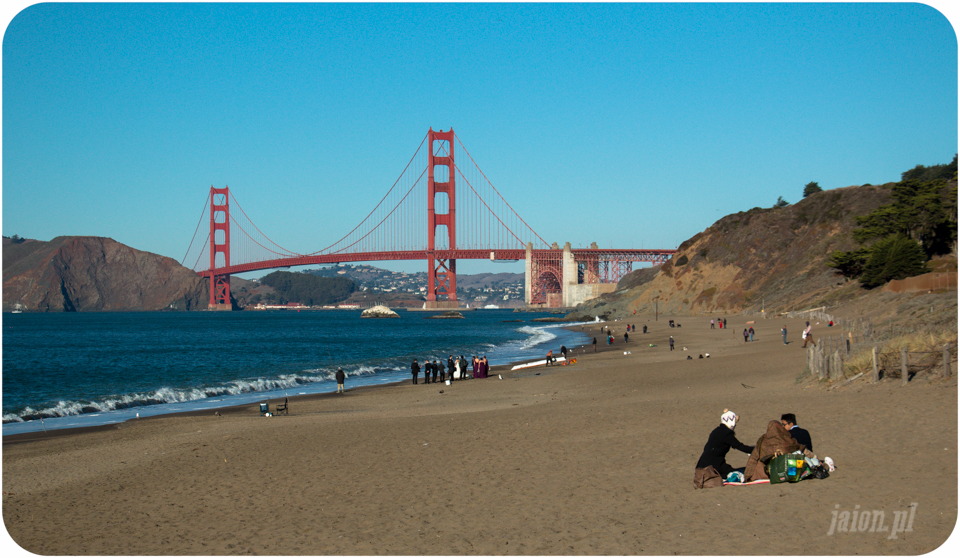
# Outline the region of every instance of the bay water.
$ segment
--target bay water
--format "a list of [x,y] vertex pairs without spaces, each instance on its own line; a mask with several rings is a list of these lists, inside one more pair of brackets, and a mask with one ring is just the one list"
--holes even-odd
[[481,309],[463,313],[464,319],[430,319],[431,313],[398,310],[399,318],[361,318],[359,310],[200,312],[27,313],[2,315],[2,435],[119,423],[132,418],[256,403],[281,397],[337,391],[334,375],[339,366],[346,372],[346,388],[411,380],[410,365],[415,357],[422,364],[426,359],[446,361],[448,355],[487,356],[492,366],[543,357],[550,350],[587,344],[587,337],[569,325],[531,321],[550,314]]

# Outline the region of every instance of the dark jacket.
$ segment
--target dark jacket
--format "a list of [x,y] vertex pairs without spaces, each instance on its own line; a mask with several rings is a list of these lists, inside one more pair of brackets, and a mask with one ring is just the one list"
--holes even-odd
[[798,426],[795,426],[788,431],[791,437],[799,443],[804,446],[812,452],[813,451],[811,438],[808,431]]
[[729,450],[733,448],[748,454],[752,452],[754,448],[741,443],[736,437],[733,430],[730,430],[726,425],[720,424],[710,434],[707,442],[704,447],[703,452],[697,463],[696,468],[701,468],[712,466],[724,477],[733,468],[725,462],[725,457]]
[[341,370],[343,369],[339,369],[336,373],[336,380],[338,384],[343,384],[345,380],[345,373]]

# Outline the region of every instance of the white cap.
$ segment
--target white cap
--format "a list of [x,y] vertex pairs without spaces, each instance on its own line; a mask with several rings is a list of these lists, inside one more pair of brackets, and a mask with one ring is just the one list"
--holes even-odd
[[723,424],[732,430],[734,430],[739,417],[733,412],[725,409],[721,417],[721,423]]

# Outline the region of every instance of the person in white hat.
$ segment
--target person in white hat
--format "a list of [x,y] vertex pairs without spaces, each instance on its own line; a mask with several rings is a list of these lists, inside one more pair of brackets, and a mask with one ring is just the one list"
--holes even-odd
[[730,472],[735,469],[724,460],[731,447],[749,455],[755,447],[743,444],[735,437],[734,430],[739,418],[734,412],[725,409],[720,419],[721,423],[711,432],[696,466],[697,470],[711,466],[719,473],[722,478],[726,478]]

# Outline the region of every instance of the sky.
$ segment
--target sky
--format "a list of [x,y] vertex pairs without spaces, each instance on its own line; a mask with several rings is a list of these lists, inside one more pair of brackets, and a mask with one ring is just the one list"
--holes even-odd
[[[211,186],[227,186],[253,222],[277,244],[299,253],[317,251],[343,236],[367,215],[399,176],[428,131],[452,128],[494,186],[541,237],[559,245],[672,249],[728,214],[802,200],[803,186],[814,180],[824,189],[893,182],[913,166],[949,163],[958,150],[957,38],[945,3],[776,4],[514,4],[64,4],[8,7],[2,51],[2,235],[47,240],[63,235],[106,236],[134,248],[182,260],[200,222]],[[522,265],[462,261],[459,273],[522,272]],[[426,262],[373,262],[392,271],[426,271]]]

